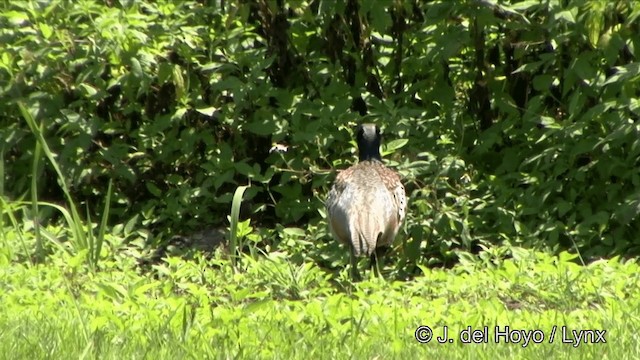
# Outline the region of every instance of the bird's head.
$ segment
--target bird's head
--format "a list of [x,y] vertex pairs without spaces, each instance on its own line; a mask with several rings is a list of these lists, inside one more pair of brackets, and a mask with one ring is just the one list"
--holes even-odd
[[380,128],[376,124],[368,123],[357,125],[356,132],[356,136],[359,152],[359,161],[370,160],[376,160],[381,161],[381,157],[379,149],[381,142]]

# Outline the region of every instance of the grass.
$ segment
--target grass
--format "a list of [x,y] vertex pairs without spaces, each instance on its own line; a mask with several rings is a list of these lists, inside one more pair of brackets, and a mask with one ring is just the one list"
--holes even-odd
[[[480,256],[466,254],[452,270],[421,268],[423,274],[409,281],[387,281],[373,277],[353,284],[346,273],[326,272],[301,248],[318,245],[314,229],[284,229],[276,235],[284,237],[281,248],[258,255],[255,245],[261,237],[247,221],[239,221],[239,210],[246,187],[237,188],[231,207],[229,252],[190,260],[171,256],[145,270],[138,266],[145,250],[143,232],[131,224],[108,227],[112,188],[109,184],[104,201],[102,215],[97,225],[74,202],[68,179],[43,134],[44,125],[32,116],[40,110],[35,102],[32,109],[19,102],[19,110],[35,140],[28,201],[10,201],[4,196],[5,146],[0,144],[0,333],[0,359],[219,358],[383,359],[404,358],[570,358],[633,359],[640,357],[640,269],[637,262],[615,258],[578,266],[575,256],[564,252],[558,256],[517,248],[486,249]],[[56,173],[67,204],[48,203],[38,200],[39,172],[46,165]],[[62,216],[59,225],[45,224],[42,208],[52,208]],[[421,343],[415,337],[442,336],[446,330],[451,341]],[[24,29],[27,24],[15,10],[6,17]],[[38,34],[52,32],[46,22],[36,21]],[[407,140],[398,140],[387,145],[387,151],[403,146]],[[495,338],[508,327],[511,331],[506,337]],[[247,246],[252,255],[243,254]],[[174,21],[160,26],[173,26]]]
[[[37,264],[22,261],[18,235],[9,225],[0,244],[0,357],[13,359],[72,358],[378,358],[523,358],[557,357],[631,359],[640,355],[638,332],[640,323],[640,270],[637,263],[615,259],[579,266],[568,253],[558,257],[515,248],[511,259],[490,262],[468,261],[448,270],[423,268],[424,274],[411,281],[395,282],[372,278],[357,284],[349,283],[345,271],[338,276],[324,272],[312,263],[292,264],[285,253],[274,253],[255,259],[246,257],[233,266],[228,256],[221,254],[207,260],[202,257],[190,260],[172,258],[153,266],[152,272],[143,272],[137,267],[136,257],[140,249],[133,245],[125,245],[120,233],[107,235],[99,268],[92,271],[87,251],[76,253],[54,250],[45,263]],[[535,332],[545,341],[524,346],[524,337],[517,343],[494,342],[495,326]],[[563,344],[562,326],[567,328],[565,342],[575,338],[572,330],[605,330],[605,343]],[[420,344],[415,338],[417,326],[429,326],[438,337],[446,326],[453,342]],[[463,344],[458,335],[464,329],[482,330],[487,326],[487,337],[477,344]],[[46,231],[58,236],[73,230],[52,227]],[[24,231],[28,248],[35,245],[35,237]],[[549,344],[549,337],[556,325],[556,339]]]
[[[314,241],[313,229],[281,232],[283,248],[258,255],[255,246],[248,245],[251,255],[242,255],[246,240],[257,238],[248,222],[238,222],[238,213],[245,186],[237,189],[231,209],[229,255],[220,250],[213,256],[190,259],[169,257],[145,270],[138,266],[145,250],[145,239],[128,224],[106,228],[112,187],[107,190],[100,225],[82,218],[65,185],[66,181],[28,109],[20,107],[37,141],[36,154],[42,151],[58,175],[69,203],[67,207],[40,201],[34,194],[28,202],[7,200],[0,195],[0,358],[22,359],[67,358],[269,358],[367,359],[416,358],[562,358],[633,359],[640,356],[640,268],[635,261],[603,260],[585,266],[576,264],[576,256],[564,252],[558,256],[512,247],[487,249],[478,256],[463,254],[460,264],[450,270],[421,268],[423,274],[409,281],[388,281],[372,277],[353,284],[344,270],[338,274],[323,270],[299,250]],[[61,226],[41,225],[38,216],[40,207],[54,207],[64,218]],[[415,336],[443,336],[445,328],[451,341],[420,343]],[[508,328],[512,330],[508,335],[496,342],[496,334]],[[32,172],[36,174],[40,165],[36,155]],[[32,189],[38,189],[35,175]]]

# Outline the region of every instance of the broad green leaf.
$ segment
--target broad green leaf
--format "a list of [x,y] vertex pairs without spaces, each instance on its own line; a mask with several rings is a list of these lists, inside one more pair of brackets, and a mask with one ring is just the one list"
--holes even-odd
[[403,147],[408,144],[409,140],[407,139],[395,139],[385,144],[383,144],[383,148],[385,153],[391,153]]
[[21,12],[15,11],[11,10],[13,11],[8,11],[1,15],[6,18],[7,18],[10,23],[15,26],[21,26],[21,25],[29,20],[29,18],[28,14]]
[[208,107],[204,108],[196,108],[196,111],[202,114],[210,117],[214,114],[217,109],[216,107]]
[[154,184],[148,181],[144,183],[146,187],[149,192],[156,197],[160,198],[164,197],[162,195],[162,191]]
[[597,11],[596,13],[589,15],[585,24],[587,31],[587,35],[592,48],[597,48],[600,37],[603,27],[603,14]]
[[245,176],[249,177],[253,177],[254,173],[254,168],[245,162],[239,162],[235,164],[234,165],[234,166],[237,172]]
[[134,76],[139,79],[143,78],[144,76],[142,67],[139,60],[137,58],[133,57],[129,60],[131,60],[131,71]]
[[605,81],[603,85],[607,85],[615,83],[624,82],[634,79],[640,75],[640,62],[634,62],[626,65],[618,66],[614,68],[616,73],[611,76]]
[[38,26],[42,34],[42,35],[45,39],[49,39],[53,33],[53,28],[47,24],[45,23],[39,23]]
[[288,227],[283,229],[283,233],[289,236],[299,237],[303,238],[306,236],[306,232],[302,229],[300,228]]
[[561,11],[557,13],[554,14],[554,19],[559,20],[564,20],[564,21],[572,24],[576,22],[575,15],[578,9],[574,8],[573,9]]

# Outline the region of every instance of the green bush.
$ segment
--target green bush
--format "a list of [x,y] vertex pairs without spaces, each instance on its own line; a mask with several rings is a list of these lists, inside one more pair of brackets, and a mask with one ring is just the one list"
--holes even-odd
[[[351,125],[369,119],[384,126],[386,162],[401,171],[410,197],[409,212],[399,254],[402,267],[422,259],[446,265],[455,260],[455,249],[477,251],[486,245],[503,243],[577,250],[589,258],[617,254],[638,254],[639,205],[638,62],[640,5],[632,1],[573,0],[565,2],[415,1],[380,2],[376,0],[223,2],[219,1],[45,1],[3,2],[0,18],[0,135],[4,171],[3,196],[14,200],[29,195],[36,142],[16,103],[23,101],[40,126],[64,173],[73,197],[98,219],[109,181],[113,181],[111,222],[118,223],[137,221],[160,238],[209,226],[226,226],[232,196],[237,186],[248,185],[242,217],[252,217],[255,226],[284,229],[295,227],[307,229],[307,238],[335,249],[324,230],[322,202],[335,172],[355,162]],[[65,201],[58,177],[46,161],[38,162],[38,198],[54,202]],[[285,240],[263,239],[263,246],[286,246]],[[287,153],[269,152],[274,143],[288,145]]]

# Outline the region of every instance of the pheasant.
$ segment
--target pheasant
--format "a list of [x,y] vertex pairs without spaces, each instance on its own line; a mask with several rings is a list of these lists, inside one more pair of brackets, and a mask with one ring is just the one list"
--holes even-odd
[[350,247],[350,256],[351,274],[354,279],[360,278],[357,268],[357,257],[371,256],[371,266],[377,266],[378,258],[377,249],[391,245],[398,232],[405,217],[406,203],[406,194],[398,174],[383,164],[379,150],[381,141],[380,128],[374,124],[361,124],[356,129],[356,136],[359,154],[359,162],[344,170],[339,173],[329,193],[325,204],[327,211],[330,229],[334,238]]

